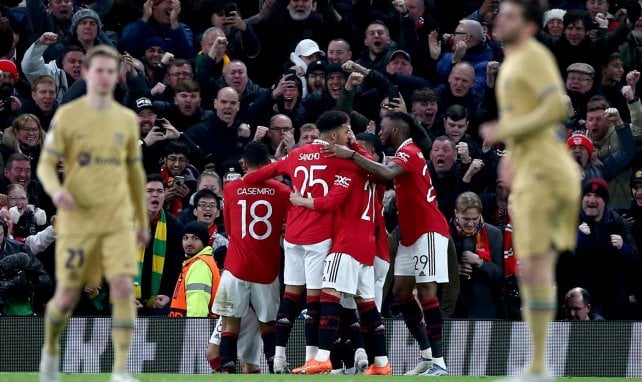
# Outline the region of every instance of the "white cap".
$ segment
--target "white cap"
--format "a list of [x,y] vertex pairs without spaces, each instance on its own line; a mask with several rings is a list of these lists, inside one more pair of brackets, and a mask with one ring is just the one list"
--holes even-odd
[[314,41],[310,39],[305,39],[298,42],[294,52],[296,56],[302,56],[307,57],[312,55],[316,53],[320,53],[323,57],[326,54],[320,49],[318,44]]

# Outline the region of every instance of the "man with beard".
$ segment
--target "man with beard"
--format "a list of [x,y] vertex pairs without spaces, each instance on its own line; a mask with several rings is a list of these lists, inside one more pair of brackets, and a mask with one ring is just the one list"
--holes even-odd
[[18,71],[16,65],[10,60],[0,60],[0,123],[4,126],[10,126],[15,118],[19,115],[22,105],[17,95],[15,87],[19,79]]
[[315,93],[319,93],[323,91],[326,87],[326,83],[325,79],[326,75],[327,65],[324,61],[320,60],[316,60],[308,65],[307,71],[305,76],[307,85],[308,95],[309,96]]
[[496,89],[500,120],[483,125],[480,132],[485,142],[492,144],[503,140],[512,154],[503,158],[499,168],[499,176],[512,185],[514,210],[512,217],[514,225],[513,240],[516,256],[520,263],[520,290],[522,302],[522,313],[529,326],[532,340],[532,356],[522,375],[515,377],[514,381],[553,381],[546,368],[546,341],[548,324],[556,312],[555,264],[560,253],[573,250],[575,246],[580,182],[577,166],[557,136],[560,125],[569,115],[564,102],[565,91],[553,54],[534,38],[542,22],[543,4],[535,0],[503,0],[494,27],[494,36],[504,44],[506,58],[497,79]]
[[628,226],[623,218],[608,206],[609,196],[606,181],[594,178],[588,181],[583,190],[579,231],[577,235],[577,249],[567,269],[561,269],[560,279],[573,285],[582,287],[589,291],[593,297],[593,310],[608,319],[633,319],[633,302],[638,298],[635,294],[635,277],[640,277],[634,273],[639,263],[639,257],[637,253],[635,243]]
[[158,37],[152,37],[143,42],[143,54],[139,56],[144,66],[144,72],[147,85],[151,88],[160,82],[163,82],[167,63],[163,58],[167,51],[167,47],[165,41]]
[[[85,53],[81,47],[72,45],[66,47],[63,52],[61,60],[52,60],[46,64],[42,55],[49,45],[55,44],[58,40],[58,36],[54,33],[50,32],[45,32],[39,39],[34,42],[26,52],[21,65],[24,73],[28,80],[32,83],[39,77],[45,75],[54,79],[58,89],[56,100],[61,103],[64,94],[75,81],[81,78],[81,67],[85,57]],[[48,125],[43,124],[47,130]]]
[[193,126],[187,130],[186,135],[194,142],[198,142],[201,150],[206,157],[206,161],[214,163],[217,171],[221,174],[228,168],[236,166],[241,155],[242,149],[246,143],[250,141],[249,135],[249,131],[245,132],[240,126],[237,117],[239,109],[239,95],[232,87],[225,87],[218,91],[217,97],[214,101],[214,105],[215,115],[208,120]]

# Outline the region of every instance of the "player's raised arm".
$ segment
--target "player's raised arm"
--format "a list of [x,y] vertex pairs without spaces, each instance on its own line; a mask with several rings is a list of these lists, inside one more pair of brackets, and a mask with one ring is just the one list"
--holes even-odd
[[291,194],[290,199],[291,205],[299,206],[323,212],[327,212],[334,211],[342,205],[343,205],[349,193],[350,187],[352,187],[352,179],[354,179],[355,173],[351,171],[342,171],[335,175],[335,180],[328,194],[322,197],[313,198],[301,195],[297,189]]
[[277,176],[286,174],[284,164],[286,159],[280,159],[275,162],[254,171],[245,175],[243,179],[248,183],[253,184],[259,183]]
[[395,163],[392,163],[385,165],[369,159],[362,155],[357,151],[341,145],[328,145],[322,149],[327,155],[352,160],[360,167],[380,180],[385,181],[390,181],[402,174],[404,171],[402,167]]

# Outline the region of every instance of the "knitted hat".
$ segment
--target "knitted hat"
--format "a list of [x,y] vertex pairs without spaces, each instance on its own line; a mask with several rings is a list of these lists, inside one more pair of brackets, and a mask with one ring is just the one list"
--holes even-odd
[[348,74],[343,70],[341,65],[337,63],[333,63],[335,64],[331,64],[327,67],[326,74],[326,78],[330,76],[332,74],[339,74],[346,78],[348,77]]
[[81,8],[72,17],[70,30],[72,34],[75,34],[77,27],[81,20],[89,18],[94,19],[97,25],[97,30],[98,34],[100,34],[102,26],[100,18],[98,14],[94,10],[87,8]]
[[549,21],[554,20],[558,20],[563,21],[564,15],[566,14],[566,10],[560,9],[554,8],[556,9],[551,9],[547,11],[544,13],[543,22],[543,28],[547,28],[546,27]]
[[589,193],[593,193],[597,195],[603,199],[606,205],[609,200],[609,196],[608,185],[606,181],[600,178],[592,178],[584,185],[582,195],[584,196]]
[[12,61],[4,59],[0,61],[0,71],[10,73],[13,77],[15,82],[16,81],[18,80],[18,73],[16,65]]
[[568,138],[567,141],[567,145],[569,148],[573,148],[575,146],[579,145],[584,147],[588,150],[589,157],[592,156],[593,151],[594,147],[590,139],[587,137],[581,134],[574,134]]
[[156,47],[160,47],[163,51],[167,52],[167,44],[163,38],[156,36],[146,39],[143,43],[143,50],[145,51],[150,48],[156,46]]
[[208,230],[204,223],[195,221],[192,221],[184,226],[184,234],[192,234],[198,237],[202,242],[204,246],[208,246],[210,237]]

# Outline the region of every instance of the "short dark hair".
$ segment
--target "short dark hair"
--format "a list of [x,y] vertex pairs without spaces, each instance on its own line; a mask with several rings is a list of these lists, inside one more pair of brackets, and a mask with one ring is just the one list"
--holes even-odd
[[181,141],[174,140],[167,143],[163,151],[165,157],[172,154],[183,154],[189,161],[191,153],[190,148],[185,143]]
[[167,185],[164,179],[160,174],[154,173],[149,173],[151,174],[147,174],[146,181],[146,183],[155,182],[159,182],[163,184],[163,188],[167,188]]
[[349,122],[349,116],[345,112],[339,111],[331,110],[325,112],[321,114],[315,123],[318,129],[321,133],[328,132],[337,129],[342,125]]
[[454,151],[455,149],[455,144],[451,138],[445,135],[441,135],[434,139],[434,142],[441,142],[439,141],[448,142],[451,146]]
[[435,91],[429,88],[424,88],[420,89],[414,90],[411,96],[411,103],[423,101],[430,101],[437,102],[439,101],[439,97]]
[[13,162],[18,161],[25,161],[30,162],[30,157],[22,153],[15,153],[11,155],[10,155],[5,165],[5,169],[10,169],[12,166]]
[[581,21],[587,31],[592,29],[592,19],[588,11],[584,10],[580,10],[574,9],[576,10],[570,10],[566,12],[563,18],[563,24],[564,30],[570,25],[575,23]]
[[264,143],[257,141],[250,141],[243,149],[242,157],[247,165],[254,167],[258,167],[270,163],[270,157],[269,152],[267,147]]
[[606,67],[610,63],[615,60],[618,60],[623,61],[623,59],[622,55],[618,52],[613,52],[605,58],[602,64],[602,65]]
[[203,199],[213,199],[215,200],[217,205],[217,209],[220,209],[220,198],[214,193],[210,190],[206,189],[204,189],[195,193],[193,199],[193,203],[194,207],[196,207],[202,198]]
[[432,142],[425,129],[421,125],[417,118],[413,115],[402,112],[393,112],[385,117],[392,121],[401,122],[407,125],[408,129],[408,134],[405,138],[412,138],[413,142],[419,147],[425,157],[428,158],[432,146]]
[[505,0],[503,1],[511,2],[518,5],[522,7],[523,10],[522,15],[525,21],[535,23],[539,27],[543,22],[543,15],[545,11],[549,8],[547,0]]
[[190,79],[179,82],[176,86],[175,89],[175,94],[182,92],[190,92],[188,93],[200,92],[200,87],[198,83]]
[[447,109],[447,110],[445,114],[445,118],[449,118],[452,121],[458,121],[469,118],[469,114],[467,108],[466,108],[461,105],[456,104],[451,106]]
[[592,97],[591,97],[587,103],[587,112],[590,112],[600,110],[605,110],[609,108],[610,107],[610,103],[608,101],[604,96],[600,95],[596,95]]

